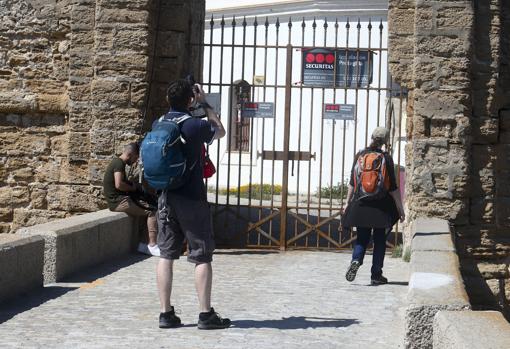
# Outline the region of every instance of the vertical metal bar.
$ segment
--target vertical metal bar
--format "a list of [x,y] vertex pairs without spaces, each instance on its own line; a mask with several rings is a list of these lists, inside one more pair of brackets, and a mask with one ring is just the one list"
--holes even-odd
[[355,113],[354,136],[354,140],[353,149],[354,155],[356,154],[357,150],[357,136],[358,114],[358,106],[359,84],[359,60],[360,38],[360,31],[361,29],[360,18],[358,18],[357,29],[357,40],[356,53],[357,51],[356,58],[356,72],[355,76],[354,76],[356,80],[355,83]]
[[232,105],[235,101],[233,100],[235,93],[234,94],[235,86],[233,85],[234,79],[234,68],[235,46],[235,25],[236,27],[235,15],[232,20],[232,38],[231,45],[232,49],[231,54],[231,65],[230,69],[231,73],[230,80],[230,95],[229,102],[230,100],[229,111],[228,136],[228,149],[227,172],[227,193],[226,206],[229,207],[230,199],[230,178],[231,162],[232,140],[231,131],[232,133],[232,123],[233,119],[232,110]]
[[[224,29],[225,23],[223,15],[220,24],[221,31],[220,46],[220,59],[219,70],[220,68],[219,75],[220,73],[219,79],[220,87],[219,85],[220,93],[222,95],[223,83],[223,67],[224,45]],[[217,139],[217,147],[216,162],[217,166],[216,177],[216,181],[215,210],[217,210],[219,201],[219,181],[221,168],[220,159],[220,139]],[[230,114],[230,112],[227,112],[227,118]]]
[[381,19],[379,27],[379,55],[378,76],[378,86],[377,84],[378,90],[377,88],[378,94],[378,99],[377,120],[377,126],[381,125],[380,124],[379,119],[380,121],[380,109],[381,89],[381,76],[382,56],[382,44],[383,28],[382,19]]
[[281,209],[280,228],[280,250],[286,250],[286,233],[287,211],[288,185],[289,150],[290,128],[291,99],[292,91],[291,87],[292,81],[292,46],[289,42],[286,51],[287,58],[286,63],[286,73],[285,96],[285,112],[283,146],[283,164],[282,197]]
[[[321,208],[322,210],[322,185],[323,163],[324,141],[324,120],[323,115],[320,115],[321,128],[320,133],[320,154],[319,183],[318,192],[319,196],[318,205],[318,210],[317,223],[319,223],[321,219],[322,213]],[[323,27],[324,29],[324,35],[323,39],[324,45],[326,47],[327,31],[328,26],[327,21],[325,18]],[[324,86],[321,90],[322,94],[321,111],[323,107],[325,102],[325,89]],[[316,233],[317,236],[316,241],[316,247],[319,247],[320,234]]]
[[[257,146],[254,142],[253,136],[254,122],[253,117],[250,121],[250,159],[249,185],[248,196],[250,209],[249,210],[249,216],[251,220],[252,189],[252,181],[253,175],[252,170],[253,166],[253,149]],[[253,46],[253,63],[252,72],[255,77],[256,74],[256,68],[257,46],[257,28],[258,24],[256,16],[253,23],[254,31]],[[255,85],[252,85],[252,100],[255,100]]]
[[[341,197],[341,208],[345,207],[344,206],[344,196],[347,194],[344,192],[345,184],[345,160],[346,138],[346,133],[347,121],[343,120],[343,128],[342,151],[342,165],[341,172],[342,170],[341,178],[342,182]],[[349,43],[349,39],[350,23],[348,18],[345,26],[346,30],[346,61],[344,77],[344,103],[347,103],[347,89],[348,67]],[[342,235],[340,235],[338,240],[342,241]],[[350,236],[352,239],[352,228],[350,231]],[[340,231],[343,233],[343,230]]]
[[[213,30],[214,22],[213,15],[211,15],[210,24],[210,35],[209,42],[210,46],[209,47],[209,53],[208,84],[208,93],[211,93],[211,89],[212,87],[211,83],[212,75],[212,71],[211,66],[212,68],[212,64],[213,36]],[[209,185],[208,187],[209,180],[207,177],[205,181],[205,185],[208,193],[209,190]],[[207,145],[207,153],[209,150],[209,145]],[[217,186],[215,191],[217,192]],[[220,63],[221,65],[221,60]]]
[[[336,120],[331,120],[333,121],[331,137],[332,137],[331,157],[330,162],[331,166],[330,175],[330,199],[329,216],[333,215],[332,214],[333,200],[333,188],[334,184],[333,180],[334,172],[335,137],[335,132]],[[338,47],[338,31],[339,27],[338,20],[336,18],[334,27],[335,29],[335,57],[336,59],[336,51]],[[336,103],[336,74],[335,75],[335,85],[333,91],[333,103]],[[331,222],[328,225],[328,234],[331,238]],[[335,58],[335,72],[336,72],[336,68],[337,62]],[[330,243],[328,241],[328,247],[330,247]]]
[[[239,140],[238,147],[238,185],[237,192],[238,196],[237,201],[237,206],[238,215],[240,210],[241,188],[241,170],[242,166],[241,165],[242,157],[241,157],[243,149],[243,139],[244,121],[242,117],[237,119],[238,131],[238,142]],[[244,80],[245,70],[245,57],[246,35],[246,25],[247,27],[246,19],[244,16],[242,24],[243,29],[242,54],[242,60],[241,58],[242,66],[241,79]]]
[[[402,123],[403,101],[403,94],[402,87],[403,86],[399,85],[400,89],[399,90],[399,112],[398,141],[398,149],[397,166],[398,164],[397,171],[397,181],[399,189],[400,191],[400,187],[402,183],[400,182],[401,162],[401,145]],[[395,234],[395,246],[397,246],[398,240],[399,228],[397,224],[397,230]]]
[[[299,89],[299,110],[298,133],[298,153],[302,152],[301,151],[301,136],[302,120],[303,98],[302,99],[303,91],[303,86],[301,82]],[[301,161],[298,161],[297,170],[297,175],[296,198],[296,214],[299,215],[299,207],[300,199],[299,201],[300,191],[300,167]],[[301,46],[304,47],[304,37],[306,24],[305,23],[304,16],[301,25],[302,30],[301,37]],[[295,220],[294,236],[297,236],[298,220]],[[296,243],[293,244],[296,245]]]
[[[266,92],[267,70],[267,57],[268,47],[267,49],[268,41],[268,32],[269,24],[268,17],[266,17],[264,25],[265,29],[264,40],[264,76],[263,97],[263,101],[267,100],[266,99]],[[263,189],[264,167],[264,159],[261,155],[261,166],[259,192],[260,198],[259,207],[259,220],[262,219]],[[262,135],[265,136],[265,117],[262,120]],[[264,142],[264,137],[262,137],[262,153],[264,150],[265,145]],[[260,246],[260,232],[258,235],[258,243]],[[272,246],[272,241],[269,239],[269,245]]]
[[[309,130],[310,134],[309,145],[310,152],[312,152],[313,127],[313,116],[314,94],[314,87],[311,87],[311,93],[310,116],[310,121]],[[311,161],[308,167],[308,179],[307,208],[307,212],[306,219],[308,223],[310,220],[310,210],[311,188]],[[312,24],[313,35],[313,39],[312,46],[315,47],[316,39],[316,28],[317,26],[315,18]],[[308,242],[309,238],[307,234],[305,237],[305,247],[308,247]]]
[[[367,81],[366,92],[367,93],[366,100],[366,115],[365,136],[365,147],[367,147],[368,143],[368,138],[369,120],[369,116],[370,86],[369,81]],[[368,55],[367,53],[368,61],[367,60],[368,68],[368,75],[366,76],[370,77],[371,73],[371,34],[372,26],[371,19],[369,19],[368,30]]]
[[[275,109],[277,104],[278,80],[278,60],[279,50],[277,47],[275,50],[275,72],[274,93],[274,97]],[[275,166],[275,158],[273,155],[272,163],[271,186],[271,213],[274,209],[274,188]],[[276,114],[273,120],[273,127],[272,150],[274,155],[276,144]],[[280,23],[278,17],[275,24],[276,32],[276,46],[280,45],[279,44],[279,31]],[[270,236],[272,236],[272,219],[269,223]]]

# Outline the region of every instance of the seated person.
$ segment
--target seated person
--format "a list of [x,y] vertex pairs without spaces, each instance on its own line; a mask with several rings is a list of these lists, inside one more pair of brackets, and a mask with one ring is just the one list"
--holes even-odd
[[140,217],[147,217],[148,240],[148,244],[142,243],[138,244],[138,251],[147,254],[159,257],[160,253],[157,243],[157,221],[156,216],[157,208],[142,207],[134,198],[140,195],[143,190],[141,186],[134,183],[129,182],[126,177],[125,166],[137,163],[139,156],[139,146],[136,142],[126,145],[122,153],[119,157],[115,157],[106,168],[103,182],[104,194],[110,210],[116,212],[124,212],[131,216]]

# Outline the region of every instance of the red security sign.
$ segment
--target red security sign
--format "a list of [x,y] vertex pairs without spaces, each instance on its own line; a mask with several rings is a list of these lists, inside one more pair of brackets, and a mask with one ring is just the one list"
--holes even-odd
[[303,49],[303,78],[302,80],[305,85],[311,85],[321,87],[331,87],[334,85],[335,67],[335,53],[333,50],[322,48],[314,48],[312,49]]

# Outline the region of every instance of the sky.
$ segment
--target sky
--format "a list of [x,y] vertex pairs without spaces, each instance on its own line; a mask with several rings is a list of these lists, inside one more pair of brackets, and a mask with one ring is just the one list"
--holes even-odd
[[295,2],[291,0],[206,0],[206,10],[213,10],[223,8],[233,7],[237,7],[245,5],[252,5],[276,3]]

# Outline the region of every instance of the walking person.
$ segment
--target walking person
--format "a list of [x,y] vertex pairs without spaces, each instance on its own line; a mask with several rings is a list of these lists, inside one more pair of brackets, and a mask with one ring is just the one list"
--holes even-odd
[[134,197],[139,196],[143,191],[142,186],[132,182],[128,181],[126,174],[126,165],[131,166],[137,162],[139,157],[139,145],[136,143],[130,143],[125,146],[121,155],[112,159],[105,171],[103,183],[103,192],[110,210],[116,212],[124,212],[134,217],[142,217],[147,219],[147,230],[148,232],[147,243],[143,242],[139,243],[137,250],[142,253],[155,256],[159,256],[160,252],[157,243],[157,229],[156,210],[141,206]]
[[341,226],[349,228],[356,227],[357,237],[352,256],[352,260],[346,273],[346,278],[350,283],[355,279],[357,271],[363,263],[367,246],[373,236],[373,253],[371,273],[371,285],[379,285],[388,283],[387,278],[383,276],[383,268],[386,246],[386,239],[394,224],[400,219],[401,223],[406,219],[399,190],[396,183],[393,158],[387,153],[382,150],[383,145],[387,144],[389,137],[389,132],[386,128],[378,127],[372,133],[370,146],[362,150],[355,156],[347,196],[347,205]]
[[[213,236],[212,219],[203,178],[202,147],[204,143],[210,144],[216,139],[224,137],[226,132],[218,116],[206,102],[204,92],[199,84],[192,85],[185,80],[177,80],[170,84],[167,93],[167,98],[171,111],[154,123],[152,128],[154,132],[163,127],[165,122],[172,121],[178,125],[180,136],[183,140],[181,145],[185,160],[183,175],[180,184],[168,189],[169,185],[163,185],[158,197],[158,225],[159,229],[158,242],[161,253],[161,257],[157,266],[157,283],[161,309],[159,320],[159,328],[169,328],[181,326],[181,321],[171,303],[171,297],[174,260],[179,259],[184,240],[188,243],[187,260],[195,265],[195,285],[198,296],[200,311],[198,318],[198,329],[220,329],[229,327],[231,323],[229,319],[221,318],[211,305],[212,275],[212,257],[215,246]],[[189,110],[194,101],[200,103],[207,113],[207,120],[191,117]],[[177,140],[164,149],[171,148]],[[145,156],[142,151],[143,163]]]

